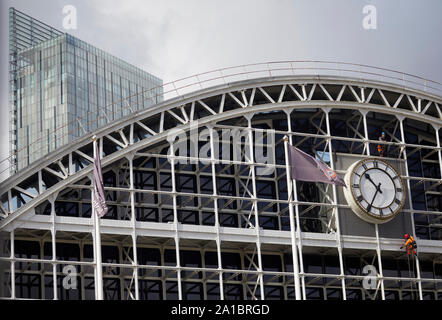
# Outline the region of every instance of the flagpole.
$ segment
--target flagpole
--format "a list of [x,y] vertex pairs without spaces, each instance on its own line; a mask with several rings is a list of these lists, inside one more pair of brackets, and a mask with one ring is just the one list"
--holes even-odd
[[294,217],[293,206],[291,203],[291,198],[293,191],[293,183],[291,178],[290,171],[288,151],[288,137],[284,136],[283,140],[284,140],[285,157],[286,167],[286,171],[288,191],[288,201],[290,224],[291,240],[292,250],[293,266],[294,274],[295,296],[296,300],[301,300],[301,294],[299,276],[298,256],[298,252],[296,243]]
[[[96,250],[95,254],[96,266],[96,281],[95,285],[96,289],[96,300],[103,300],[103,288],[102,265],[101,241],[100,224],[100,219],[96,213],[94,208],[94,204],[95,198],[94,200],[95,178],[92,181],[93,192],[92,190],[92,213],[95,229],[94,245]],[[93,155],[94,161],[98,155],[96,153],[97,142],[98,138],[94,135],[92,139],[93,139]]]

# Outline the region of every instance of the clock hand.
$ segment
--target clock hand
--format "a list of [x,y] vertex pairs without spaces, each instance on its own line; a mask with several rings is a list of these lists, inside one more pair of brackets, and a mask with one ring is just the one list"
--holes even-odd
[[365,173],[365,177],[376,187],[377,191],[379,191],[381,194],[382,192],[380,189],[380,183],[378,187],[371,178],[369,174],[367,173]]
[[380,187],[381,186],[381,182],[379,182],[379,186],[378,184],[377,188],[380,193],[382,193],[382,191]]
[[370,211],[375,199],[378,192],[379,190],[380,192],[380,187],[381,183],[380,182],[378,186],[376,186],[376,191],[370,204],[367,208],[368,211]]

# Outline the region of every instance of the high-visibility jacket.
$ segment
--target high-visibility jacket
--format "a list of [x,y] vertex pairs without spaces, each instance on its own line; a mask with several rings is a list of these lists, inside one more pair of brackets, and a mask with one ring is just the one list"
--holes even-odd
[[377,146],[378,152],[382,152],[384,148],[384,146],[383,145],[379,145]]
[[410,247],[414,248],[416,247],[416,243],[413,237],[411,236],[409,236],[409,237],[406,241],[404,245],[406,247]]
[[[377,148],[378,150],[378,152],[380,152],[384,150],[384,145],[382,144],[378,144]],[[383,139],[381,135],[378,140],[384,142],[387,140],[385,139]]]

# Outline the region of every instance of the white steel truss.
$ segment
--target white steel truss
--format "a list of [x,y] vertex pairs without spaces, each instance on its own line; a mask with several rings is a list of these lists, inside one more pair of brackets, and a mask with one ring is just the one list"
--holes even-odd
[[[388,152],[405,163],[403,178],[407,181],[409,205],[403,212],[410,213],[414,231],[414,214],[442,216],[440,209],[426,210],[413,207],[412,190],[419,191],[422,186],[427,204],[440,194],[441,178],[409,171],[407,160],[419,154],[424,161],[438,164],[442,171],[442,162],[439,130],[442,124],[441,97],[386,83],[338,77],[283,76],[230,83],[167,101],[147,110],[137,112],[80,139],[73,145],[64,147],[4,181],[0,188],[1,230],[9,234],[10,245],[7,254],[0,260],[10,264],[9,275],[13,280],[18,273],[34,274],[31,269],[22,269],[22,264],[48,263],[52,270],[53,299],[58,299],[57,278],[61,274],[57,266],[71,264],[82,268],[82,297],[86,296],[85,280],[94,278],[95,258],[91,261],[65,261],[57,257],[57,236],[67,234],[64,240],[92,244],[93,225],[90,218],[58,216],[55,211],[56,202],[74,202],[83,204],[89,200],[83,195],[91,190],[92,135],[98,135],[103,168],[117,183],[104,187],[108,194],[116,194],[107,204],[116,208],[116,219],[102,219],[101,226],[103,245],[112,243],[118,247],[120,258],[118,262],[103,262],[103,274],[108,280],[104,286],[111,289],[114,279],[119,282],[119,298],[140,299],[140,288],[147,281],[161,281],[163,297],[176,290],[176,298],[184,300],[184,293],[192,292],[192,285],[202,283],[205,299],[216,284],[220,299],[228,298],[240,283],[243,297],[254,299],[266,299],[267,286],[281,286],[285,298],[294,297],[290,291],[296,279],[301,281],[302,298],[307,299],[306,287],[315,287],[320,278],[327,283],[319,288],[336,288],[345,300],[353,282],[364,279],[363,275],[348,275],[344,266],[344,253],[348,250],[370,250],[377,257],[379,286],[375,292],[366,292],[367,297],[386,299],[386,282],[391,281],[409,281],[411,289],[415,286],[420,300],[428,283],[437,284],[439,292],[441,279],[421,278],[419,261],[415,261],[417,274],[412,277],[390,277],[383,274],[382,255],[398,253],[400,239],[380,238],[377,226],[375,238],[341,234],[338,211],[349,207],[338,201],[336,186],[319,188],[320,201],[307,200],[295,184],[293,197],[288,205],[287,198],[263,196],[257,182],[276,181],[276,189],[281,193],[279,181],[285,182],[285,163],[268,164],[275,169],[273,176],[257,177],[257,168],[264,166],[254,158],[254,134],[271,123],[261,116],[283,111],[288,130],[275,130],[277,146],[283,144],[281,137],[287,135],[292,143],[299,146],[310,139],[313,152],[336,154],[333,143],[350,143],[349,152],[371,157],[370,148],[381,143],[368,137],[367,113],[376,115],[369,121],[382,123],[381,128],[389,135],[389,142],[385,142]],[[195,157],[175,155],[173,143],[166,142],[172,129],[181,129],[188,134],[195,126],[197,130],[208,127],[210,147],[214,150],[215,135],[225,129],[247,131],[239,159],[231,160],[218,159],[212,151],[204,164]],[[337,251],[339,272],[333,274],[304,271],[303,254],[313,248]],[[51,243],[53,259],[18,258],[14,251],[15,239],[33,239]],[[278,247],[280,258],[293,251],[293,243],[298,249],[299,271],[267,271],[263,257]],[[279,225],[288,217],[290,205],[296,210],[296,233],[293,228],[274,230],[262,229],[262,219],[276,217]],[[161,248],[161,264],[156,266],[139,263],[138,248]],[[194,242],[201,252],[202,266],[186,268],[181,252],[191,247]],[[199,212],[199,222],[207,212],[214,214],[213,225],[187,224],[178,216],[186,211]],[[435,130],[432,136],[407,123],[409,132],[416,132],[420,142],[407,141],[403,119],[428,124]],[[330,124],[340,110],[351,111],[351,116],[343,119],[349,133],[345,136],[334,134]],[[150,174],[166,187],[159,190],[138,187],[136,172]],[[437,240],[419,240],[419,252],[430,255],[442,255],[442,242]],[[322,233],[315,233],[301,230],[308,223],[308,216],[318,208]],[[242,257],[240,270],[226,268],[222,253],[231,251]],[[160,223],[137,220],[139,208],[161,212]],[[298,113],[308,112],[309,132],[297,132]],[[239,227],[221,226],[221,214],[236,214]],[[230,180],[235,188],[235,195],[225,195],[220,184]],[[203,252],[215,252],[217,267],[206,267],[207,260]],[[37,212],[44,203],[50,203],[50,214],[45,216]],[[183,187],[196,176],[196,190],[186,191]],[[174,265],[166,263],[167,250],[174,250]],[[14,281],[10,281],[10,298],[17,298]],[[193,166],[178,164],[179,160],[194,161]],[[334,156],[330,156],[330,166],[335,169]],[[155,169],[145,165],[150,161],[155,161]],[[230,172],[231,167],[239,168],[233,176]],[[73,233],[79,233],[85,237],[79,240]],[[188,177],[177,182],[177,175]],[[142,202],[148,197],[159,200]],[[163,153],[170,146],[172,154]],[[205,192],[207,184],[211,185],[210,192]],[[115,275],[116,269],[127,270]],[[170,166],[168,159],[177,163]]]

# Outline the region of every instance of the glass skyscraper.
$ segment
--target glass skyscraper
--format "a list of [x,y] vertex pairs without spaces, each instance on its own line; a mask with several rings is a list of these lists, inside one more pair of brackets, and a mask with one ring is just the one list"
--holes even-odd
[[162,80],[73,36],[55,29],[11,7],[9,13],[9,45],[10,143],[11,174],[80,136],[134,111],[146,108],[163,100]]

